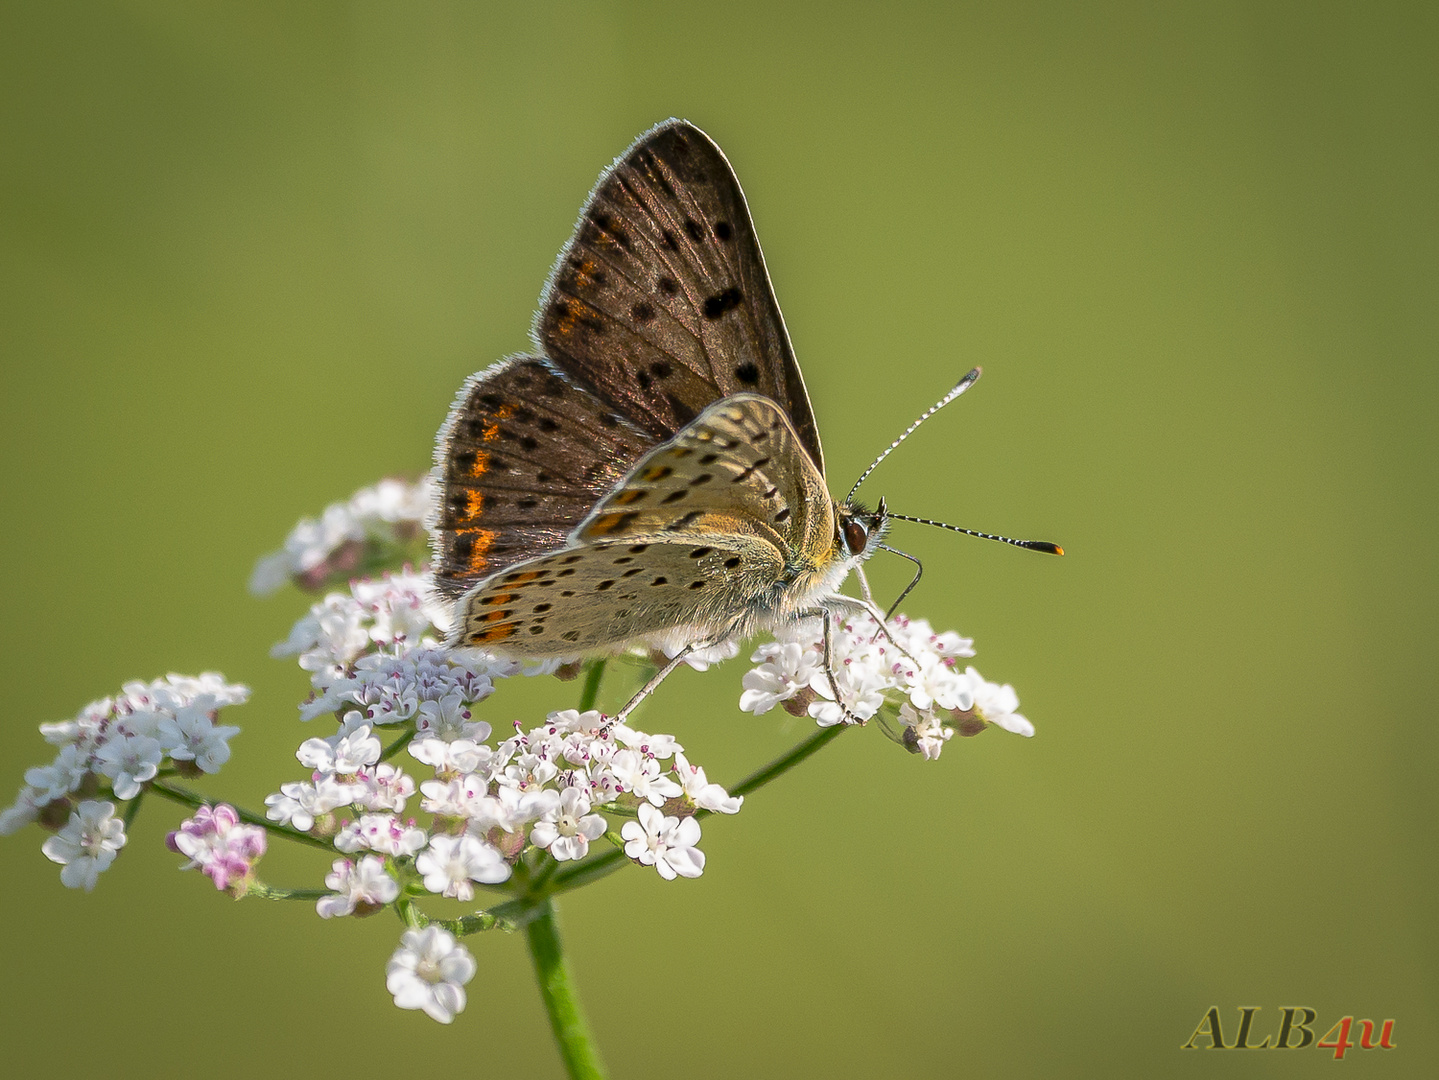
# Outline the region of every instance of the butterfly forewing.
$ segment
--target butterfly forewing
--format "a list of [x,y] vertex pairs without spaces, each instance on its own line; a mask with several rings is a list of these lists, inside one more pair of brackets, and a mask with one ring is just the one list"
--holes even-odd
[[480,580],[517,561],[563,546],[573,529],[654,442],[593,396],[574,386],[537,359],[512,359],[495,365],[466,382],[441,433],[437,451],[436,479],[440,499],[431,525],[435,548],[436,584],[442,595],[456,597]]
[[536,319],[535,336],[547,355],[570,377],[658,439],[668,439],[717,399],[751,391],[771,398],[788,415],[802,445],[822,477],[824,463],[807,395],[769,281],[741,188],[722,152],[704,133],[682,121],[668,121],[645,135],[601,178],[551,276]]
[[778,549],[762,540],[740,535],[687,537],[681,544],[673,534],[580,545],[526,561],[492,578],[465,600],[462,623],[451,640],[454,645],[483,647],[526,658],[578,655],[613,649],[641,638],[682,628],[699,637],[723,633],[780,574],[783,562]]

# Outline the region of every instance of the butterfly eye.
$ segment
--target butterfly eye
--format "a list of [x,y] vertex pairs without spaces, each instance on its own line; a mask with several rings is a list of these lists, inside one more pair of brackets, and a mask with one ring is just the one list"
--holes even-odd
[[861,554],[864,550],[868,539],[867,530],[857,521],[852,519],[844,523],[844,539],[850,554],[855,555]]

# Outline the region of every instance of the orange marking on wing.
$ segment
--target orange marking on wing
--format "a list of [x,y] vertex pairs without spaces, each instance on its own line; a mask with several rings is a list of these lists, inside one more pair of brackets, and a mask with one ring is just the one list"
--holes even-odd
[[462,516],[462,520],[471,521],[480,516],[483,508],[484,496],[480,491],[469,489],[466,493],[466,506]]
[[[467,570],[473,572],[483,569],[489,563],[485,556],[496,536],[495,531],[479,528],[456,530],[458,538],[472,538],[469,543],[467,554],[463,556],[466,560]],[[456,547],[456,554],[458,554],[463,545],[457,542]]]
[[555,329],[560,335],[567,336],[572,333],[576,322],[575,307],[572,303],[566,300],[555,303],[555,310],[562,312],[555,325]]
[[638,489],[628,489],[621,492],[614,497],[614,502],[621,505],[628,505],[644,497],[645,492]]
[[499,622],[504,620],[510,616],[512,612],[508,610],[497,610],[488,612],[482,617],[483,621],[488,622]]
[[656,482],[665,478],[672,474],[673,470],[669,466],[660,465],[653,466],[642,475],[641,479],[646,482]]
[[502,420],[506,420],[512,417],[516,411],[514,405],[510,404],[505,404],[498,409],[495,413],[496,418]]
[[499,428],[497,424],[492,423],[485,426],[482,430],[480,436],[481,440],[486,442],[495,441],[499,436]]
[[536,580],[546,575],[538,571],[527,571],[512,575],[507,576],[505,580],[514,583],[524,583]]
[[507,593],[501,593],[487,596],[480,600],[481,604],[487,606],[509,603],[517,598],[515,594]]
[[595,520],[591,527],[592,532],[603,535],[611,534],[623,528],[631,521],[639,516],[637,512],[626,512],[605,514]]
[[516,633],[513,624],[492,628],[479,632],[470,635],[470,642],[475,643],[484,643],[506,639]]
[[481,476],[486,472],[489,461],[489,456],[488,452],[482,451],[475,451],[473,464],[470,469],[470,476],[475,477]]

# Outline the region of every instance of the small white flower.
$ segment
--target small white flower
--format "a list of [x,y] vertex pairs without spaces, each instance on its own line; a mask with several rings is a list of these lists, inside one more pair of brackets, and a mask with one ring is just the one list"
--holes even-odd
[[817,676],[823,677],[822,656],[816,649],[794,641],[784,642],[777,641],[761,646],[750,659],[759,666],[746,673],[742,680],[744,689],[740,701],[740,709],[760,716],[780,703],[811,687]]
[[971,666],[965,669],[971,683],[975,712],[984,720],[1008,731],[1028,737],[1033,736],[1035,729],[1029,720],[1017,712],[1019,701],[1014,688],[1008,684],[1001,685],[988,682]]
[[36,820],[44,803],[37,798],[41,794],[37,789],[27,786],[20,789],[15,803],[0,813],[0,835],[11,835],[24,826]]
[[409,930],[403,935],[401,946],[388,961],[386,986],[398,1007],[405,1009],[421,1009],[438,1022],[449,1023],[465,1008],[466,996],[463,988],[474,976],[478,967],[468,950],[443,928],[432,925],[422,930]]
[[[839,664],[834,674],[834,684],[838,687],[840,699],[851,715],[865,721],[874,716],[884,704],[884,692],[893,683],[868,663]],[[822,699],[812,702],[807,710],[820,727],[852,722],[841,707],[833,699],[833,690],[827,677],[820,674],[815,689]]]
[[557,734],[569,734],[573,733],[588,734],[597,729],[604,721],[604,716],[598,710],[591,710],[582,714],[573,709],[550,712],[547,718],[547,727]]
[[437,779],[421,782],[420,789],[422,794],[421,809],[438,817],[460,818],[474,818],[477,812],[476,802],[484,796],[487,785],[471,774],[446,781]]
[[607,821],[601,814],[590,814],[591,805],[588,796],[577,787],[567,787],[559,793],[559,802],[531,828],[530,842],[547,850],[558,861],[581,859],[587,855],[589,843],[603,835],[607,827]]
[[122,821],[114,817],[115,806],[110,801],[83,801],[72,813],[67,825],[43,844],[42,851],[51,861],[62,864],[61,881],[66,887],[93,890],[100,873],[109,867],[127,840]]
[[157,736],[163,748],[173,760],[193,760],[202,772],[213,774],[229,759],[231,751],[227,741],[241,731],[238,726],[216,726],[210,712],[194,704],[180,709],[172,716],[161,717],[157,727]]
[[311,738],[302,743],[296,754],[297,759],[304,765],[319,772],[331,772],[342,775],[356,774],[364,767],[378,762],[383,749],[380,740],[372,735],[370,725],[364,724],[349,734],[336,736],[331,739]]
[[700,841],[701,829],[694,817],[668,817],[649,804],[642,804],[638,811],[638,821],[629,821],[622,826],[621,835],[626,841],[624,854],[644,865],[653,865],[662,878],[672,881],[676,876],[699,877],[703,870],[706,856],[694,846]]
[[479,744],[467,738],[448,741],[437,738],[425,738],[412,741],[406,749],[417,760],[434,768],[437,774],[487,772],[496,752],[491,747]]
[[345,854],[367,849],[394,857],[414,854],[424,848],[428,841],[428,833],[412,824],[406,825],[390,814],[362,814],[358,820],[347,824],[338,832],[333,841],[334,847]]
[[155,777],[164,754],[161,744],[157,739],[144,735],[121,735],[108,739],[95,754],[95,768],[98,773],[111,778],[115,796],[122,800],[132,799],[141,791],[141,784]]
[[387,762],[357,771],[355,782],[352,786],[352,800],[359,808],[371,811],[386,811],[402,813],[408,798],[416,792],[415,780]]
[[684,749],[672,735],[664,734],[654,735],[632,729],[623,725],[615,725],[611,730],[611,735],[616,742],[625,747],[637,750],[642,754],[662,761],[670,758]]
[[315,817],[321,812],[316,807],[316,789],[313,785],[297,782],[282,783],[280,792],[267,795],[265,801],[267,819],[303,831],[309,831],[313,826]]
[[492,795],[473,800],[470,813],[471,830],[483,834],[497,827],[508,833],[514,833],[551,810],[558,803],[559,793],[551,788],[521,792],[518,788],[502,786]]
[[935,706],[948,710],[967,710],[972,706],[973,696],[969,679],[951,666],[953,662],[933,652],[917,652],[918,666],[906,659],[902,661],[910,702],[915,709],[923,711]]
[[664,775],[658,762],[653,758],[646,757],[636,750],[625,749],[615,753],[610,760],[606,770],[620,786],[620,790],[628,792],[647,801],[657,807],[662,805],[666,799],[680,796],[684,791],[675,781]]
[[474,720],[464,697],[457,690],[438,700],[420,701],[415,719],[416,728],[419,738],[433,738],[447,741],[466,740],[481,744],[490,737],[491,727],[488,723]]
[[732,797],[719,785],[708,782],[704,771],[701,767],[690,764],[682,752],[675,755],[674,770],[684,791],[685,796],[698,807],[714,812],[733,814],[738,812],[743,802],[743,796]]
[[429,476],[413,484],[391,478],[356,492],[348,501],[330,504],[318,519],[303,518],[290,533],[280,550],[262,557],[256,564],[249,583],[250,591],[258,596],[272,593],[293,577],[313,586],[333,572],[337,573],[359,561],[359,546],[367,543],[395,545],[417,533],[434,493]]
[[357,864],[346,859],[334,860],[332,871],[325,879],[326,886],[334,891],[335,895],[323,897],[317,901],[317,913],[324,918],[350,915],[358,910],[362,914],[368,914],[392,902],[398,897],[400,890],[398,883],[385,872],[383,860],[372,854],[361,858]]
[[944,743],[954,736],[954,729],[944,725],[938,716],[932,711],[919,712],[909,704],[903,704],[899,712],[899,720],[909,729],[904,740],[906,745],[918,750],[926,760],[935,760],[940,756]]
[[495,884],[507,880],[511,874],[510,867],[495,848],[470,835],[432,837],[428,848],[415,857],[415,868],[423,877],[427,891],[466,901],[472,900],[474,893],[472,882]]
[[[105,740],[113,739],[120,735],[130,735],[157,738],[161,722],[173,714],[156,707],[141,707],[129,712],[121,711],[113,718],[104,735]],[[150,693],[150,688],[146,687],[146,694]]]
[[[693,650],[685,656],[683,662],[695,670],[701,672],[706,671],[712,665],[736,657],[740,650],[740,642],[731,638],[709,647]],[[672,659],[689,644],[690,632],[681,630],[657,635],[652,639],[655,645],[667,658]]]
[[27,786],[35,792],[34,798],[37,805],[43,805],[60,798],[79,788],[89,770],[89,753],[77,745],[68,745],[63,747],[51,765],[27,769],[24,776]]

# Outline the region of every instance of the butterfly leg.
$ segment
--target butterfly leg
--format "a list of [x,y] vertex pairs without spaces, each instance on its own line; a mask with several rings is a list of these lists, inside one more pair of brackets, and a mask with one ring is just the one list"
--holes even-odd
[[860,568],[855,568],[866,598],[862,600],[840,594],[829,597],[825,602],[833,607],[845,607],[852,611],[860,611],[870,616],[878,626],[881,635],[912,663],[918,665],[918,661],[912,655],[891,633],[888,628],[885,613],[880,610],[873,600],[868,584]]
[[739,624],[737,622],[727,626],[724,630],[710,638],[690,643],[685,646],[661,668],[655,674],[620,710],[616,715],[605,722],[600,729],[601,734],[607,733],[613,726],[624,722],[637,706],[665,680],[692,652],[712,647],[726,640],[733,635]]
[[600,728],[600,734],[606,734],[614,726],[623,723],[636,707],[651,693],[700,645],[692,642],[683,648],[661,668],[632,697],[620,710],[616,715],[608,719]]
[[864,724],[865,720],[853,713],[844,702],[834,671],[832,656],[832,613],[824,608],[799,613],[799,618],[820,617],[823,621],[823,663],[834,701],[839,707],[845,722],[853,724]]

